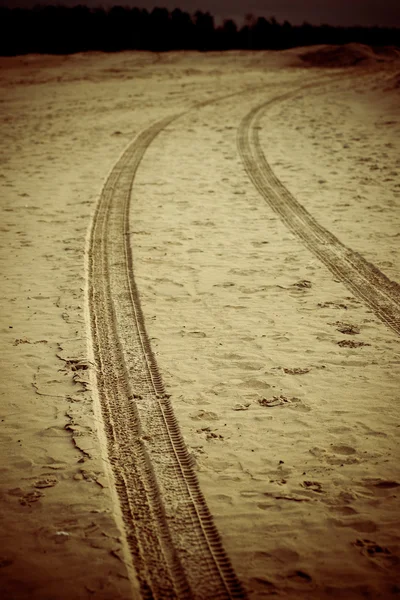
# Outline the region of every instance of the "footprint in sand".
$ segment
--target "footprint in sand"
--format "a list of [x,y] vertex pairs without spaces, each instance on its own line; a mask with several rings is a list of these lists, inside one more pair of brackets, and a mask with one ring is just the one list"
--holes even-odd
[[35,488],[43,489],[44,488],[54,487],[58,483],[58,479],[55,477],[49,477],[38,480],[33,484]]
[[305,280],[301,280],[293,284],[292,283],[292,287],[295,287],[299,289],[308,289],[312,288],[312,284],[311,281],[307,280],[303,279]]
[[223,440],[224,436],[215,432],[216,431],[212,431],[210,427],[203,427],[195,431],[200,434],[204,434],[207,441],[214,440]]
[[371,344],[360,341],[346,340],[341,340],[336,343],[341,347],[356,348],[367,346],[371,346]]
[[355,464],[361,462],[357,455],[357,450],[350,446],[344,445],[332,445],[329,452],[323,448],[314,447],[309,450],[310,454],[311,454],[317,458],[322,462],[334,465]]
[[400,558],[392,553],[391,550],[386,547],[379,544],[372,540],[366,539],[357,539],[353,544],[363,555],[371,558],[380,560],[384,564],[392,566],[398,565],[400,562]]
[[320,308],[331,308],[347,310],[348,308],[349,307],[345,304],[336,302],[328,301],[327,302],[319,303],[316,305]]
[[249,409],[250,405],[250,403],[244,403],[246,404],[238,403],[237,403],[231,408],[235,411],[244,411]]
[[332,445],[331,448],[332,454],[327,453],[326,458],[326,463],[333,465],[345,465],[356,464],[360,462],[360,458],[357,454],[357,450],[351,446],[343,445]]
[[352,446],[342,445],[335,445],[330,449],[337,454],[346,455],[351,455],[356,454],[357,450],[351,447]]
[[283,395],[278,396],[273,396],[270,398],[262,398],[258,399],[258,403],[262,406],[267,407],[274,407],[279,406],[288,405],[292,403],[298,403],[302,401],[295,397],[289,398]]
[[312,577],[305,572],[300,570],[297,570],[291,574],[288,574],[287,577],[291,579],[293,581],[295,581],[299,583],[311,583],[312,581]]
[[298,375],[306,374],[306,373],[310,372],[311,369],[309,368],[285,368],[283,369],[285,373],[285,374]]
[[376,496],[387,496],[388,494],[393,495],[393,491],[397,494],[397,488],[400,487],[400,483],[396,481],[392,480],[384,480],[377,478],[367,478],[363,480],[366,487],[373,491]]
[[29,492],[25,492],[20,488],[14,488],[9,490],[8,489],[8,494],[14,496],[19,497],[19,501],[22,506],[30,506],[34,503],[40,500],[40,498],[44,496],[43,492],[36,490]]
[[[265,390],[271,388],[271,385],[267,383],[264,379],[260,378],[255,378],[249,377],[244,380],[237,380],[237,387],[244,388],[250,390]],[[235,383],[232,379],[230,383]]]
[[318,493],[323,493],[322,484],[316,481],[305,481],[300,485],[304,488]]
[[340,332],[347,335],[353,335],[360,334],[360,328],[352,324],[338,321],[334,323],[328,323],[331,325],[336,326],[336,329]]

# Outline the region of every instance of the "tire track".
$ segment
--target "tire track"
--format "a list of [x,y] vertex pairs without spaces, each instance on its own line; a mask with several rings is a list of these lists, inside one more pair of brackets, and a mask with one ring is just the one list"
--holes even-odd
[[368,305],[380,319],[398,334],[400,334],[400,285],[390,279],[375,266],[358,253],[345,246],[330,232],[319,224],[295,198],[276,176],[268,163],[260,144],[258,131],[261,118],[265,110],[276,104],[292,97],[315,84],[311,83],[269,100],[254,108],[244,117],[239,126],[237,136],[238,150],[245,168],[252,182],[263,198],[278,215],[290,230],[300,238],[310,251],[314,253],[330,270],[334,276],[341,280],[351,291]]
[[[147,334],[133,272],[133,263],[129,240],[129,212],[133,181],[138,167],[146,150],[158,134],[176,119],[191,111],[187,110],[160,120],[139,134],[118,161],[106,181],[94,216],[88,244],[88,299],[93,352],[96,364],[96,377],[107,443],[107,451],[117,492],[127,539],[143,598],[148,599],[191,598],[204,599],[246,598],[245,593],[230,564],[202,494],[188,453],[163,385]],[[259,85],[196,104],[196,109],[266,86]]]
[[177,598],[214,599],[245,598],[245,594],[227,558],[212,518],[199,487],[197,477],[164,388],[148,338],[133,273],[133,264],[129,241],[129,211],[132,186],[136,171],[147,148],[160,132],[184,112],[160,120],[140,133],[117,162],[103,189],[93,221],[88,253],[88,296],[94,356],[97,369],[97,384],[102,411],[110,461],[129,545],[143,598],[164,600]]
[[[229,562],[200,489],[189,456],[163,385],[148,338],[133,273],[133,263],[129,240],[129,212],[132,187],[136,172],[146,150],[156,136],[172,122],[190,111],[186,110],[159,121],[140,133],[117,162],[106,181],[96,209],[89,235],[87,258],[88,282],[88,303],[93,353],[96,364],[96,379],[109,460],[119,501],[126,537],[143,598],[216,598],[246,598],[245,593]],[[256,86],[197,103],[195,109],[254,90],[263,89],[264,85]]]

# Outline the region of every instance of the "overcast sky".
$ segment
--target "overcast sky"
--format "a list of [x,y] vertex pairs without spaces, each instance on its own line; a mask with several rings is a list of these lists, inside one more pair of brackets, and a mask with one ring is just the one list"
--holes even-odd
[[251,13],[257,16],[274,17],[279,21],[289,20],[293,25],[307,21],[314,24],[327,23],[333,25],[386,25],[400,27],[400,0],[161,0],[154,2],[150,0],[0,0],[0,5],[15,6],[33,6],[37,4],[57,4],[70,5],[85,4],[89,6],[111,6],[117,4],[124,6],[136,6],[140,8],[146,8],[150,10],[156,6],[165,7],[169,9],[179,8],[193,14],[197,9],[204,11],[209,11],[220,20],[224,18],[234,18],[240,25],[244,14]]

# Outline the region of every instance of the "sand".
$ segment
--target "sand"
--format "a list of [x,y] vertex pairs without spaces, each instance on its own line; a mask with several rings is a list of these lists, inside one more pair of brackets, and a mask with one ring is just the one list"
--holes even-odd
[[[1,437],[1,525],[0,578],[5,599],[83,598],[122,599],[143,597],[143,572],[158,573],[131,560],[132,534],[121,493],[117,473],[124,455],[119,445],[112,447],[103,400],[113,389],[113,372],[101,379],[94,321],[103,317],[91,294],[101,283],[91,264],[96,259],[92,231],[99,199],[106,197],[108,175],[135,137],[158,120],[175,115],[148,143],[133,180],[126,237],[147,332],[168,401],[172,407],[202,492],[194,506],[211,512],[230,563],[249,598],[392,598],[400,593],[398,570],[400,554],[398,412],[400,295],[394,281],[399,281],[399,64],[395,51],[377,54],[368,48],[351,46],[344,49],[317,48],[311,59],[307,50],[251,53],[90,54],[67,57],[28,56],[1,60],[1,269],[3,274],[1,324],[2,370],[0,399]],[[135,400],[142,425],[140,441],[150,459],[164,511],[173,542],[161,540],[161,550],[176,547],[177,559],[165,559],[172,574],[181,563],[187,585],[174,583],[177,597],[212,598],[212,585],[219,585],[201,538],[194,525],[173,515],[185,515],[186,503],[162,475],[170,472],[162,459],[156,425],[148,440],[150,403]],[[106,362],[108,349],[128,365],[135,357],[116,258],[111,293],[119,319],[121,350],[102,347],[99,354]],[[156,515],[145,556],[149,556],[163,526]],[[262,174],[274,174],[256,188],[260,163]],[[152,590],[155,598],[168,597],[160,585]],[[316,221],[301,220],[300,204]],[[248,119],[249,112],[264,104],[254,122]],[[233,584],[227,597],[244,596]],[[313,243],[314,222],[322,227]],[[295,210],[290,223],[282,211]],[[211,588],[202,587],[209,574]],[[190,574],[197,569],[199,582]]]

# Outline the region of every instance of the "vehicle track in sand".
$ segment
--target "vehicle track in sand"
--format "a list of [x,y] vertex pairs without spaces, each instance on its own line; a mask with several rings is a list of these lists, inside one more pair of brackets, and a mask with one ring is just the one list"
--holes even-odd
[[[235,574],[224,550],[219,535],[200,489],[190,456],[182,437],[150,346],[134,277],[130,238],[129,216],[132,188],[136,172],[149,145],[168,125],[193,109],[165,117],[139,133],[115,165],[104,186],[93,218],[88,246],[88,300],[93,353],[96,365],[96,381],[107,444],[107,452],[119,501],[127,541],[143,599],[214,599],[245,598],[246,594]],[[237,95],[244,92],[236,92],[198,103],[194,108],[199,108]],[[321,76],[308,83],[306,87],[324,82]],[[279,101],[291,95],[291,91],[269,102]]]
[[254,108],[242,119],[237,132],[237,147],[246,171],[251,181],[264,199],[293,233],[300,238],[310,251],[322,261],[334,275],[344,283],[352,293],[366,303],[381,320],[400,335],[400,285],[389,278],[361,255],[347,247],[328,230],[321,226],[295,198],[274,173],[267,160],[260,143],[258,131],[263,113],[275,104],[282,102],[299,94],[315,84],[307,84],[262,103]]
[[[93,218],[88,244],[88,302],[92,347],[96,368],[96,381],[109,460],[120,507],[127,542],[143,599],[191,598],[202,599],[246,598],[246,594],[236,576],[226,555],[198,483],[197,477],[164,388],[147,334],[134,277],[129,234],[129,216],[132,188],[136,172],[148,147],[160,132],[190,109],[166,117],[139,133],[114,166],[104,186]],[[236,92],[198,103],[193,108],[200,108],[242,93]]]
[[135,173],[148,146],[163,129],[182,113],[158,121],[140,133],[117,162],[103,189],[93,221],[88,254],[88,296],[97,383],[108,447],[108,454],[118,495],[128,543],[143,599],[193,598],[203,599],[245,598],[245,593],[229,562],[202,494],[188,453],[163,385],[147,335],[133,273],[128,220],[131,192]]

